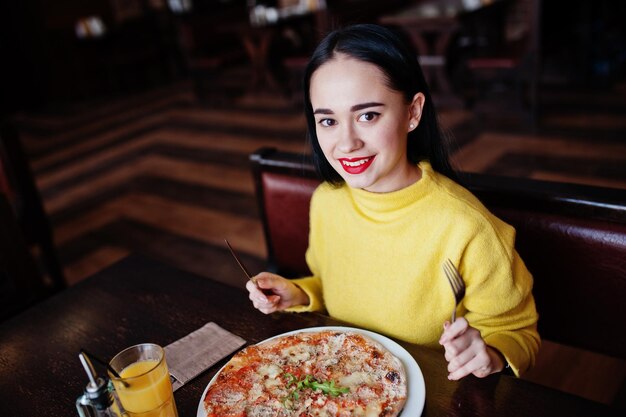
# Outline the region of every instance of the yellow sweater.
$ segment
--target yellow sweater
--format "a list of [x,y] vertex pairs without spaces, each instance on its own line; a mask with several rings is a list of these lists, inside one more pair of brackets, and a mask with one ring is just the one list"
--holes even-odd
[[494,216],[467,190],[433,170],[429,163],[421,162],[422,178],[407,188],[389,193],[378,194],[343,186],[338,189],[324,183],[316,190],[311,201],[309,247],[305,257],[314,276],[294,280],[311,298],[309,306],[292,307],[289,311],[327,311],[332,317],[412,343],[441,348],[438,343],[444,321],[449,320],[454,304],[453,294],[442,270],[442,264],[448,258],[458,267],[467,287],[465,297],[457,310],[471,325],[479,330],[486,343],[502,353],[517,375],[533,365],[540,341],[536,328],[538,316],[532,294],[532,277],[514,248],[515,230]]

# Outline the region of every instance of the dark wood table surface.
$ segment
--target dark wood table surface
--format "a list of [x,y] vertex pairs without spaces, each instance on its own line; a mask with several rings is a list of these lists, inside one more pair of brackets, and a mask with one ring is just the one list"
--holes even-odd
[[[107,359],[124,348],[137,343],[152,342],[165,346],[211,321],[240,336],[252,344],[278,334],[301,328],[343,324],[323,315],[279,313],[267,316],[253,309],[245,291],[190,274],[144,257],[132,255],[107,269],[0,325],[0,416],[77,416],[74,404],[88,380],[77,358],[80,347]],[[609,407],[508,376],[493,375],[484,379],[468,377],[459,382],[448,382],[445,361],[441,352],[405,343],[400,343],[414,356],[424,375],[426,390],[425,416],[600,416],[616,414]],[[226,358],[177,391],[175,397],[180,417],[195,417],[202,392],[216,371],[226,362]]]

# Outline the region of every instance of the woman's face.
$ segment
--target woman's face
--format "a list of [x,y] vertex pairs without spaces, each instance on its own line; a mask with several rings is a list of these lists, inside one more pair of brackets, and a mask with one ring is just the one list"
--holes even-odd
[[418,125],[424,102],[424,94],[417,93],[410,104],[406,102],[402,93],[392,90],[387,86],[383,72],[375,65],[355,59],[344,54],[336,54],[334,58],[319,67],[313,74],[310,81],[310,99],[316,123],[316,133],[321,148],[327,160],[350,187],[363,189],[373,192],[389,192],[401,189],[420,179],[420,170],[407,159],[407,134]]

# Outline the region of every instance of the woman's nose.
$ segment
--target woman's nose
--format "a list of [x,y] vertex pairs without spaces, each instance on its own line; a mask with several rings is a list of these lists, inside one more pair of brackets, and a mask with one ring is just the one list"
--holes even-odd
[[338,150],[346,154],[357,150],[363,146],[363,142],[359,137],[356,130],[353,126],[348,124],[343,126],[339,133],[340,136],[337,145]]

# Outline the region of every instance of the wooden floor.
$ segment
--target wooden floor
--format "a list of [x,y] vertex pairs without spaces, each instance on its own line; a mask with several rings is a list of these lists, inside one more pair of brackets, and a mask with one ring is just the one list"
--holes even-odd
[[[242,253],[245,262],[253,272],[262,270],[266,253],[247,156],[261,146],[274,146],[283,150],[306,151],[304,115],[285,98],[240,96],[245,73],[234,71],[222,77],[220,87],[209,92],[207,101],[197,101],[188,83],[184,82],[129,96],[62,107],[36,114],[24,114],[19,117],[21,134],[54,229],[55,239],[68,283],[73,284],[135,251],[207,277],[225,282],[239,274],[234,264],[220,262],[226,250],[222,242],[225,237]],[[626,189],[626,91],[617,90],[600,93],[543,93],[542,116],[536,134],[522,121],[512,123],[458,109],[440,111],[441,124],[456,137],[454,163],[460,170],[589,184]],[[537,369],[527,378],[602,402],[613,402],[626,374],[625,362],[601,356],[582,356],[548,343],[542,350]],[[573,362],[578,372],[571,372]]]

